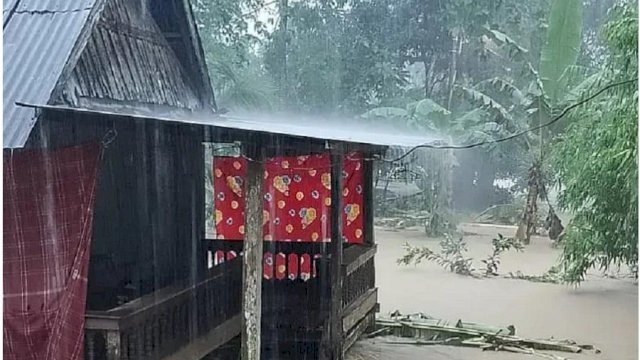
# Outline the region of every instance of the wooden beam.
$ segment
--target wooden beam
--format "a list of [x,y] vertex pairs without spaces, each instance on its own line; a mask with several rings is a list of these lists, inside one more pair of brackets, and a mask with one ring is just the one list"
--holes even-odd
[[192,340],[192,341],[178,351],[162,359],[164,360],[198,359],[201,359],[211,352],[223,345],[240,333],[241,327],[241,315],[236,315],[213,329],[207,334]]
[[345,309],[342,324],[342,329],[346,335],[354,326],[376,307],[377,301],[377,288],[372,288],[362,295]]
[[[363,202],[364,230],[364,243],[371,245],[375,244],[374,221],[374,165],[372,160],[363,160]],[[365,154],[365,158],[370,158],[369,154]]]
[[120,351],[121,346],[120,335],[119,331],[107,331],[106,336],[106,360],[121,360],[121,355]]
[[344,251],[343,258],[343,264],[346,268],[345,275],[348,276],[370,259],[374,257],[377,251],[377,245],[369,246],[359,245],[361,246],[352,246],[348,248]]
[[63,68],[55,86],[51,93],[50,99],[54,101],[58,100],[61,96],[67,82],[71,76],[93,33],[93,29],[101,17],[106,4],[108,0],[97,0],[91,10],[88,16],[70,53]]
[[375,325],[375,313],[371,312],[364,316],[364,318],[360,320],[356,326],[352,328],[350,332],[345,335],[345,340],[343,346],[343,353],[345,356],[347,352],[359,338],[363,334],[367,331],[367,329]]
[[329,322],[331,360],[342,360],[342,354],[343,335],[342,327],[342,287],[343,283],[342,264],[343,256],[342,221],[343,197],[342,193],[343,185],[342,171],[343,167],[343,149],[340,144],[332,144],[331,155],[331,214],[330,271],[331,284],[330,297],[331,300]]
[[245,237],[243,249],[243,264],[242,279],[243,283],[242,316],[243,321],[241,342],[241,360],[260,360],[261,315],[262,269],[263,243],[263,213],[262,188],[265,156],[264,155],[264,148],[245,148],[245,154],[249,157],[247,178],[245,182],[244,193],[246,201],[245,206]]
[[85,314],[85,330],[114,331],[119,331],[119,321],[120,317],[108,315],[103,312],[87,311]]

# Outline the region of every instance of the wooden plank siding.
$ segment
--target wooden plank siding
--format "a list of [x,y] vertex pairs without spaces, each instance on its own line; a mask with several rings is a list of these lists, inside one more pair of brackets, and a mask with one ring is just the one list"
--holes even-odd
[[[107,132],[114,129],[118,132],[116,138],[105,151],[101,162],[95,208],[94,227],[90,263],[88,309],[102,310],[117,306],[116,296],[138,297],[185,279],[201,280],[206,266],[206,244],[201,240],[204,236],[204,155],[201,143],[202,133],[189,127],[145,121],[115,120],[105,117],[78,116],[73,114],[47,113],[35,128],[29,143],[30,147],[60,147],[92,141],[100,141]],[[128,284],[134,288],[128,293],[123,287]]]
[[[85,359],[97,359],[106,353],[108,359],[118,360],[199,359],[237,335],[241,330],[240,307],[235,299],[241,296],[242,288],[237,279],[242,272],[241,259],[235,259],[209,272],[207,279],[196,284],[173,285],[108,311],[88,311],[86,317],[86,334]],[[193,317],[194,312],[198,317]]]
[[196,88],[193,77],[188,76],[188,72],[150,13],[145,7],[141,6],[142,2],[126,0],[109,0],[88,42],[64,88],[61,101],[70,105],[78,107],[93,108],[103,106],[147,106],[158,105],[190,110],[203,109],[203,101]]

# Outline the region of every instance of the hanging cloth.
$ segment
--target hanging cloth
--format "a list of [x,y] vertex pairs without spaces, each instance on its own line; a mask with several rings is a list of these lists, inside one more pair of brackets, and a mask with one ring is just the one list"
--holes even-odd
[[4,197],[3,264],[4,332],[3,351],[6,358],[16,360],[78,360],[83,358],[83,349],[87,280],[98,164],[101,151],[100,144],[90,144],[53,150],[31,150],[16,152],[5,151],[3,160],[4,170],[3,193]]

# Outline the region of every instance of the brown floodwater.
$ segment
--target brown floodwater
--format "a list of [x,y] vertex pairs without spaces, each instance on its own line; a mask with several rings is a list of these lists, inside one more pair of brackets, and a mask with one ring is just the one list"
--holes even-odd
[[[503,326],[515,325],[518,337],[571,339],[581,343],[592,344],[602,350],[602,354],[557,354],[572,359],[596,359],[627,360],[638,359],[638,287],[632,279],[621,277],[615,279],[604,277],[595,270],[578,288],[559,284],[548,284],[504,278],[476,279],[450,273],[434,263],[424,262],[416,266],[400,266],[395,261],[404,254],[403,244],[424,245],[433,250],[439,249],[439,239],[428,239],[418,229],[395,231],[376,229],[377,254],[376,259],[376,282],[379,289],[379,300],[382,316],[398,309],[402,313],[421,312],[435,317],[453,321],[459,320]],[[528,355],[490,352],[443,346],[421,346],[393,345],[383,338],[362,341],[354,346],[352,354],[369,354],[361,359],[511,359],[534,358]],[[518,271],[528,275],[541,275],[555,263],[561,250],[552,248],[547,238],[534,237],[523,253],[509,252],[501,255],[500,274]],[[473,257],[476,268],[482,266],[480,260],[491,252],[491,239],[498,233],[511,237],[516,228],[471,224],[461,226],[468,233],[465,237],[469,251],[468,256]],[[628,273],[624,268],[619,275]]]

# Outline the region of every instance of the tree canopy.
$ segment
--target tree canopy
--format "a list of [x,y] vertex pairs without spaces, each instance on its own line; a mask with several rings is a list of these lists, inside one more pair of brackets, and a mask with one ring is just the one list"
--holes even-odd
[[562,262],[568,282],[580,282],[588,270],[594,265],[604,269],[612,265],[627,264],[636,267],[638,259],[638,172],[637,163],[638,103],[638,86],[635,80],[638,76],[638,16],[635,3],[627,3],[612,9],[609,22],[604,27],[603,35],[608,52],[604,68],[597,78],[585,91],[585,96],[607,84],[622,83],[601,96],[587,103],[572,115],[573,121],[557,146],[554,161],[558,179],[563,188],[561,195],[561,205],[576,214],[567,230]]
[[[558,113],[612,83],[637,78],[637,16],[633,2],[624,0],[447,0],[326,0],[304,1],[278,0],[197,0],[194,7],[219,107],[230,111],[255,110],[351,116],[370,121],[401,122],[418,131],[439,133],[457,144],[489,142],[480,149],[441,153],[423,152],[423,159],[413,164],[429,197],[420,206],[432,212],[445,207],[477,211],[497,202],[527,200],[526,209],[535,209],[537,199],[545,200],[554,181],[560,184],[560,206],[574,216],[566,231],[562,263],[569,281],[578,281],[593,264],[605,268],[613,263],[637,264],[637,193],[636,182],[637,82],[617,86],[576,109],[557,123],[501,143],[491,142],[538,127],[554,118]],[[516,185],[499,193],[494,182],[507,179]],[[394,165],[379,165],[380,172],[394,171]],[[543,189],[533,194],[531,183]]]

